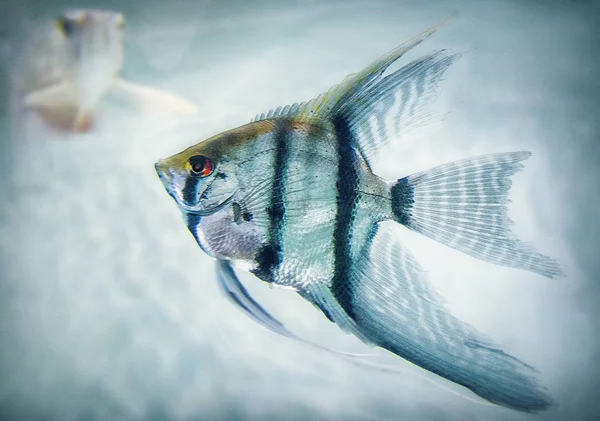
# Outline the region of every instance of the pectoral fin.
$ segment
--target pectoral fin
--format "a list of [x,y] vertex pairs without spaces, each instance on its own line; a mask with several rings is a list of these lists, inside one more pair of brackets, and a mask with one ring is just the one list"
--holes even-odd
[[33,108],[43,108],[50,109],[74,107],[75,103],[75,93],[72,85],[66,81],[62,81],[55,84],[50,85],[30,93],[25,96],[23,102],[26,107]]
[[57,83],[32,92],[26,95],[23,100],[23,104],[28,108],[34,110],[47,124],[56,129],[61,131],[82,133],[91,131],[93,124],[93,111],[90,109],[81,109],[78,103],[76,93],[72,84],[66,81],[62,81]]
[[113,90],[118,96],[136,104],[142,108],[147,108],[182,114],[193,114],[199,111],[197,106],[185,99],[175,94],[155,88],[136,84],[119,78],[114,85]]

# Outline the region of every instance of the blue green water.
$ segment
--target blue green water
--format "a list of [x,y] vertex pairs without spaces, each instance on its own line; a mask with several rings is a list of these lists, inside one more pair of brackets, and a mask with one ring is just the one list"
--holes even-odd
[[[212,262],[196,245],[154,172],[154,162],[220,131],[248,122],[254,115],[283,104],[310,99],[400,43],[459,10],[458,16],[408,58],[445,48],[466,53],[447,73],[437,105],[447,117],[410,135],[378,162],[377,174],[392,179],[456,159],[489,152],[532,150],[533,157],[515,178],[510,215],[520,236],[567,265],[568,278],[554,282],[525,272],[484,264],[408,232],[404,239],[454,313],[489,335],[509,352],[534,365],[559,405],[541,417],[546,420],[588,420],[600,410],[596,391],[600,389],[598,328],[600,317],[598,194],[600,182],[599,111],[597,2],[552,1],[492,2],[387,1],[127,2],[11,1],[1,3],[3,92],[9,92],[9,72],[19,52],[21,34],[35,18],[56,16],[65,5],[121,9],[128,19],[125,79],[167,89],[199,104],[200,118],[178,130],[173,116],[140,113],[109,101],[101,104],[94,133],[67,138],[46,128],[35,116],[9,114],[8,100],[2,104],[0,169],[2,202],[0,215],[0,418],[9,420],[252,419],[526,420],[533,416],[477,403],[456,394],[462,390],[417,374],[408,364],[385,357],[407,371],[406,375],[392,376],[370,372],[281,338],[250,321],[218,292]],[[291,291],[271,290],[248,274],[242,279],[267,308],[298,332],[329,346],[362,353],[378,352],[345,335]]]

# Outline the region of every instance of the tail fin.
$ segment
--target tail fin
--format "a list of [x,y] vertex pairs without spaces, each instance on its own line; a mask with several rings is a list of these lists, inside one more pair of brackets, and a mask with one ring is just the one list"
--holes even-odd
[[391,186],[392,208],[395,220],[410,229],[478,259],[504,266],[518,268],[534,272],[552,279],[564,273],[556,261],[538,253],[531,247],[520,242],[508,229],[512,222],[507,216],[508,193],[511,185],[510,177],[524,167],[519,163],[532,155],[528,152],[515,152],[485,155],[444,165],[400,179]]

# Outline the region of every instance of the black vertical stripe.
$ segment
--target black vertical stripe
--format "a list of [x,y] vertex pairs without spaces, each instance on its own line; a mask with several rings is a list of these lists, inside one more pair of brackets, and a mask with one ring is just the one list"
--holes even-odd
[[266,210],[269,220],[269,226],[267,234],[267,242],[259,250],[255,258],[258,267],[252,271],[256,276],[265,281],[272,282],[274,273],[283,260],[282,239],[283,231],[285,220],[285,193],[286,177],[290,151],[289,143],[287,138],[290,130],[290,122],[285,119],[277,120],[274,136],[274,141],[276,148],[274,166],[273,182],[271,187],[270,204]]
[[198,215],[194,214],[188,214],[185,214],[186,222],[186,224],[189,230],[192,234],[196,240],[199,246],[204,250],[202,246],[201,242],[197,234],[197,228],[200,222],[202,217]]
[[184,203],[188,206],[192,207],[197,205],[197,186],[200,180],[199,178],[191,176],[187,176],[184,186],[182,190],[182,198]]
[[400,223],[408,227],[410,225],[411,215],[411,210],[414,203],[414,190],[409,181],[407,176],[403,178],[398,180],[391,188],[392,209],[395,219]]
[[333,235],[334,255],[334,270],[331,288],[333,295],[347,314],[354,319],[355,315],[352,298],[352,288],[349,277],[352,265],[350,245],[352,241],[353,226],[358,198],[359,176],[359,164],[357,154],[353,147],[354,141],[346,119],[337,115],[333,120],[337,142],[337,147],[339,160],[338,165],[338,179],[336,184],[337,194],[336,202],[337,208]]

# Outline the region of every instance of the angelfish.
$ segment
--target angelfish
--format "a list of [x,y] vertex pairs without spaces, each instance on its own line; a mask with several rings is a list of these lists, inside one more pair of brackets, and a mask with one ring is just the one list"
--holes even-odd
[[120,75],[124,62],[125,18],[121,13],[109,10],[83,9],[67,9],[56,21],[55,30],[59,31],[58,44],[55,60],[60,70],[60,78],[56,82],[25,95],[23,102],[26,107],[58,114],[64,118],[68,113],[69,129],[76,132],[90,131],[93,121],[94,109],[102,98],[110,91],[114,91],[126,98],[142,104],[153,104],[163,109],[167,107],[180,113],[189,114],[196,112],[197,108],[194,104],[174,94],[123,80]]
[[531,156],[529,152],[495,153],[457,161],[387,182],[373,173],[371,164],[376,152],[391,143],[400,131],[423,118],[445,70],[459,57],[442,51],[426,55],[384,76],[385,69],[435,31],[436,26],[386,54],[360,72],[349,75],[340,84],[308,102],[278,108],[260,116],[251,123],[217,135],[154,164],[161,181],[182,212],[187,226],[203,251],[217,260],[218,280],[231,299],[258,322],[286,336],[294,336],[250,296],[236,276],[233,266],[244,268],[271,285],[291,288],[313,304],[332,322],[367,343],[385,349],[429,371],[466,388],[490,402],[521,411],[540,411],[551,405],[551,397],[539,383],[533,367],[508,354],[475,329],[451,315],[429,283],[423,270],[389,227],[402,226],[483,261],[533,272],[551,278],[562,275],[562,266],[516,239],[510,231],[507,207],[511,176],[522,168],[521,162]]

